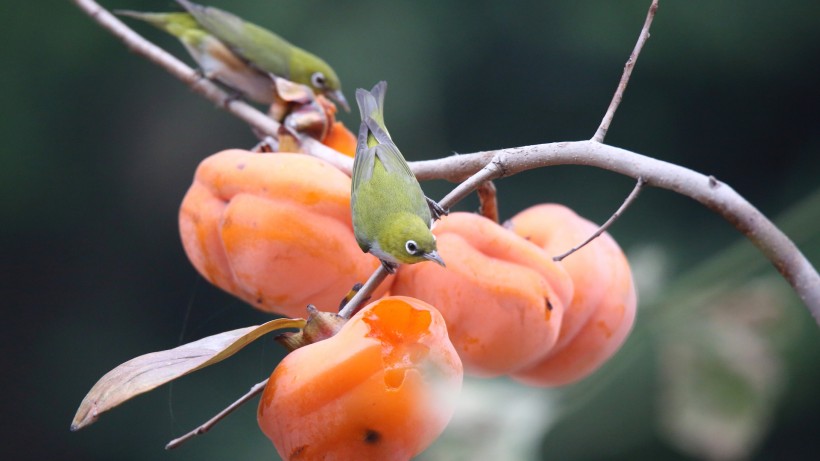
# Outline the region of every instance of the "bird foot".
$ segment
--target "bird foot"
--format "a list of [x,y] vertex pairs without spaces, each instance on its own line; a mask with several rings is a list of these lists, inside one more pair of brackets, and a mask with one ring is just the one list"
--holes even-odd
[[434,221],[439,219],[443,216],[449,215],[449,210],[442,207],[437,202],[433,200],[428,197],[425,197],[432,216]]
[[380,260],[380,261],[382,265],[389,274],[395,274],[398,266],[398,264],[397,264],[382,260]]

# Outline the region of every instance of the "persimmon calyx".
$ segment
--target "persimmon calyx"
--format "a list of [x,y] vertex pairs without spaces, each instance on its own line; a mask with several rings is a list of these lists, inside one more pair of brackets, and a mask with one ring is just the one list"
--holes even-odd
[[308,318],[303,328],[296,332],[289,332],[278,335],[275,339],[276,341],[291,352],[299,348],[331,337],[335,335],[348,320],[334,313],[320,311],[311,304],[307,306],[308,314]]

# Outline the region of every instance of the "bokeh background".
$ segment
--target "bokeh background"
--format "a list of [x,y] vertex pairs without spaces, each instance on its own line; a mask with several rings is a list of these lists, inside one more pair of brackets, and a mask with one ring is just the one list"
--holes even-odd
[[[205,283],[186,260],[177,232],[177,209],[200,160],[225,148],[251,147],[256,141],[247,126],[196,95],[158,67],[133,54],[68,2],[17,2],[3,5],[0,106],[2,239],[2,459],[13,460],[200,460],[277,459],[274,449],[255,425],[255,404],[248,405],[206,435],[171,453],[163,445],[211,416],[271,372],[282,352],[270,339],[258,342],[226,362],[134,399],[79,433],[69,433],[69,423],[83,396],[103,373],[131,358],[222,331],[263,322],[267,317]],[[820,329],[774,269],[725,222],[689,199],[664,191],[648,190],[611,231],[634,265],[641,296],[637,326],[623,350],[602,370],[576,386],[555,390],[530,389],[504,380],[466,382],[464,406],[441,440],[423,456],[423,460],[816,459],[820,456]],[[326,58],[341,76],[349,100],[355,89],[388,80],[387,117],[392,134],[410,160],[497,148],[591,138],[605,110],[646,15],[649,0],[522,2],[215,0],[210,3],[252,19]],[[817,267],[820,259],[820,3],[813,1],[728,0],[719,2],[664,2],[606,142],[719,177],[783,226]],[[562,202],[592,220],[603,222],[632,188],[632,180],[594,168],[562,166],[533,171],[498,182],[502,220],[537,202]],[[108,0],[104,7],[163,11],[174,7],[170,0]],[[139,32],[189,62],[180,44],[148,26],[133,24]],[[425,183],[430,196],[441,197],[452,184]],[[341,114],[347,126],[358,126],[356,114]]]

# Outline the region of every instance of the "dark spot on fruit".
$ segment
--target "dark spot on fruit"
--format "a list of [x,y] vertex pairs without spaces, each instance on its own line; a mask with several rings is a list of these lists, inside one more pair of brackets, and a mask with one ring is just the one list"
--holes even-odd
[[545,298],[546,305],[548,310],[551,311],[553,310],[553,306],[550,301],[549,298]]
[[257,298],[256,301],[257,304],[261,304],[263,303],[263,299],[261,296]]
[[245,170],[243,169],[247,166],[246,165],[245,163],[240,163],[238,164],[237,165],[237,169],[240,170]]
[[379,443],[381,438],[381,434],[377,431],[370,429],[365,430],[364,442],[367,444],[374,445]]
[[292,450],[288,459],[292,460],[297,459],[299,459],[303,453],[304,453],[308,446],[306,445],[302,445]]

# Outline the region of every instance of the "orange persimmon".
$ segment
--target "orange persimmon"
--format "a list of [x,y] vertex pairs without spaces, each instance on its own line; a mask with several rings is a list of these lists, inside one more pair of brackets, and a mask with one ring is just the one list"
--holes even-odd
[[552,348],[558,338],[565,307],[572,298],[573,288],[568,274],[536,245],[484,217],[469,213],[453,213],[438,222],[434,230],[439,252],[448,267],[424,263],[400,267],[391,290],[392,294],[412,296],[437,306],[446,321],[451,341],[460,355],[467,373],[479,376],[495,376],[510,373],[536,362]]
[[334,121],[330,127],[329,132],[321,142],[326,145],[348,156],[353,157],[356,151],[357,141],[356,137],[342,122]]
[[[575,288],[572,302],[567,305],[559,338],[552,350],[536,364],[512,374],[513,378],[531,385],[554,386],[568,384],[584,378],[599,367],[616,352],[626,339],[635,319],[637,300],[629,263],[619,246],[608,233],[604,233],[581,249],[567,257],[561,263],[571,277]],[[582,242],[596,231],[598,227],[566,207],[555,204],[541,204],[523,211],[510,220],[507,227],[517,234],[540,246],[550,256],[559,254]]]
[[[198,271],[210,282],[261,309],[293,317],[301,315],[309,302],[322,310],[334,310],[342,296],[357,282],[364,281],[380,264],[375,258],[361,252],[353,236],[349,204],[350,178],[324,161],[302,154],[260,154],[239,150],[227,150],[205,159],[198,168],[192,185],[182,202],[179,218],[181,238],[187,255]],[[373,295],[379,298],[389,287],[389,280]]]
[[386,297],[365,307],[355,315],[332,337],[297,349],[287,355],[274,370],[261,398],[258,410],[258,422],[262,431],[269,437],[283,460],[408,460],[422,451],[436,439],[452,417],[463,374],[461,362],[448,337],[443,318],[433,307],[419,300],[405,297]]

